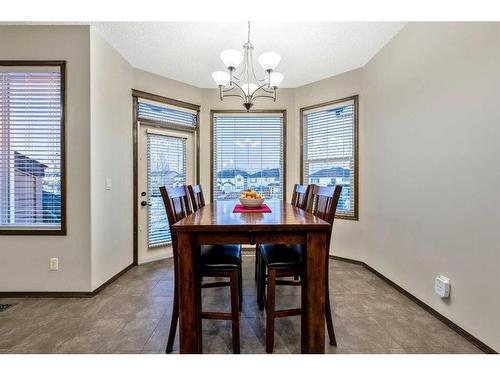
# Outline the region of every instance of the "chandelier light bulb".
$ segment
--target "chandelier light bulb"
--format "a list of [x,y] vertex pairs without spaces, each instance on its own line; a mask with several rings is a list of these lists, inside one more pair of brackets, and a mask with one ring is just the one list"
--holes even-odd
[[236,69],[239,65],[243,59],[243,56],[241,52],[237,50],[233,49],[228,49],[226,50],[225,50],[221,53],[220,57],[223,62],[228,69]]
[[212,74],[212,77],[215,82],[218,86],[222,86],[224,87],[228,85],[230,81],[230,74],[224,71],[217,71]]
[[282,74],[278,72],[271,72],[269,76],[269,86],[272,88],[278,88],[283,80],[284,78],[283,74]]
[[280,55],[278,53],[274,52],[265,52],[259,56],[258,61],[259,63],[265,71],[274,70],[279,63],[281,59]]
[[249,96],[253,94],[253,92],[259,87],[255,84],[251,83],[246,83],[241,86],[241,87],[245,94]]

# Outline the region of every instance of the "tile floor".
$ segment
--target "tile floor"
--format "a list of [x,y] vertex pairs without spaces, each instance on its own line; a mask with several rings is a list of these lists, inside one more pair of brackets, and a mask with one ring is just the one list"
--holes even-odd
[[[12,307],[0,314],[0,353],[163,353],[166,342],[171,312],[173,285],[173,264],[171,260],[164,260],[133,268],[95,297],[91,298],[52,298],[0,299],[0,303],[17,303]],[[370,272],[358,265],[331,260],[330,285],[334,313],[333,317],[338,347],[326,346],[326,353],[481,353],[480,350]],[[253,275],[254,256],[246,255],[244,259],[244,303],[240,324],[242,353],[265,353],[265,313],[258,310],[256,303],[256,290]],[[208,353],[228,353],[232,352],[230,321],[203,320],[203,339],[204,351]],[[300,353],[300,317],[277,319],[276,326],[275,353]],[[229,287],[203,290],[203,310],[229,308]],[[300,288],[288,286],[279,286],[278,308],[300,306]],[[173,350],[178,352],[178,336]]]

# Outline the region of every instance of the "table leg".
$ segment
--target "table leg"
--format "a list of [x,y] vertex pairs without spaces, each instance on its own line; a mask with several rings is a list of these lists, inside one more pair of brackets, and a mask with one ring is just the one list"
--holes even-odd
[[301,353],[324,353],[325,349],[325,266],[326,236],[326,232],[308,232],[307,236],[306,253],[304,261],[302,288],[301,345]]
[[177,232],[178,262],[179,298],[179,331],[180,353],[202,353],[201,311],[201,291],[199,286],[198,277],[196,270],[197,247],[197,242],[195,236],[187,232]]

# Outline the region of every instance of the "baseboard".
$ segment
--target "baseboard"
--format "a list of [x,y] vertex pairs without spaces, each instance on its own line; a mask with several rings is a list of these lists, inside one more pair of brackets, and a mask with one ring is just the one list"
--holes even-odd
[[89,292],[59,291],[61,292],[39,291],[24,291],[4,292],[0,292],[0,298],[90,298],[96,295],[121,276],[134,266],[134,264],[130,264],[130,265],[109,279],[100,286],[93,291]]
[[97,288],[92,292],[91,292],[93,297],[94,296],[100,292],[116,280],[124,274],[130,269],[135,266],[134,263],[132,263],[109,279],[100,286]]
[[446,325],[485,353],[490,354],[498,354],[495,350],[456,324],[422,301],[376,270],[364,262],[348,258],[330,255],[330,258],[333,259],[362,266],[377,276],[401,293],[438,319]]

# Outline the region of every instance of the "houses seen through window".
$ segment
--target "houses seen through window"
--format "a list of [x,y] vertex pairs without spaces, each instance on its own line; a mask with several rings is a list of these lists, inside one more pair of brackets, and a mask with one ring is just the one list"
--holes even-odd
[[63,227],[62,206],[63,202],[62,165],[62,107],[63,103],[62,90],[62,64],[55,66],[2,66],[0,61],[0,230],[13,233],[17,230],[51,230],[60,231]]
[[283,117],[282,113],[274,114],[263,114],[257,113],[243,114],[215,113],[213,119],[213,182],[214,200],[237,200],[242,191],[251,189],[263,195],[267,199],[283,199],[284,178]]
[[350,98],[344,99],[322,105],[302,109],[303,143],[303,183],[314,184],[322,186],[342,185],[342,190],[337,209],[338,217],[357,219],[357,188],[356,174],[357,162],[356,158],[357,106],[357,96]]

